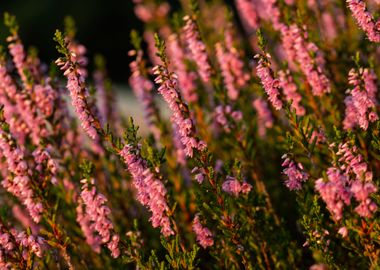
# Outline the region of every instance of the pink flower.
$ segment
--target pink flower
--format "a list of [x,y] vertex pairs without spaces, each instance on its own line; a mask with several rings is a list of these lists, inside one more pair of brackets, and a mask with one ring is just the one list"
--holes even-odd
[[172,34],[168,39],[167,47],[168,51],[168,55],[171,61],[172,66],[175,73],[178,74],[178,80],[180,89],[185,101],[191,103],[197,102],[198,98],[198,95],[196,91],[196,83],[195,81],[197,76],[195,72],[189,71],[185,64],[187,59],[185,53],[183,49],[180,45],[180,40],[179,42],[178,37],[176,34]]
[[283,172],[287,177],[285,184],[290,190],[298,190],[302,189],[302,182],[304,182],[308,180],[309,175],[305,172],[303,167],[301,163],[296,163],[285,155],[282,157],[285,158],[284,162],[282,163],[282,167],[286,167],[283,171]]
[[191,59],[196,63],[198,72],[203,82],[208,83],[210,79],[212,69],[209,63],[208,56],[206,51],[206,47],[201,39],[199,31],[197,26],[195,22],[188,16],[184,16],[185,25],[183,29],[187,46],[189,50]]
[[[330,93],[330,82],[324,73],[325,73],[324,68],[325,61],[322,54],[317,46],[313,43],[308,41],[307,31],[301,30],[297,25],[293,24],[289,26],[284,25],[281,27],[282,41],[284,48],[287,53],[289,62],[294,61],[299,62],[299,66],[302,72],[305,76],[312,89],[313,96],[321,96],[325,93]],[[315,56],[314,57],[310,56],[312,52]]]
[[[95,251],[99,252],[99,238],[92,238],[92,235],[95,231],[99,234],[101,243],[105,244],[108,243],[107,247],[109,248],[114,258],[118,257],[120,253],[118,245],[119,236],[115,234],[111,237],[114,227],[112,222],[110,219],[111,210],[104,204],[107,202],[107,198],[102,194],[97,192],[96,188],[94,186],[90,189],[87,179],[82,179],[82,184],[81,199],[85,208],[85,213],[81,212],[81,209],[76,208],[79,215],[77,218],[83,229],[85,230],[84,233],[86,237],[86,241],[93,247]],[[94,184],[94,180],[92,179],[90,184]]]
[[134,185],[137,191],[137,198],[143,206],[147,206],[152,213],[150,220],[153,227],[161,227],[161,233],[167,237],[175,234],[171,227],[170,220],[167,214],[169,210],[166,199],[166,189],[162,182],[153,175],[146,163],[142,158],[140,154],[140,149],[131,145],[127,145],[118,153],[124,160],[128,167],[128,169],[132,176]]
[[351,191],[353,195],[358,202],[360,202],[359,204],[355,209],[355,210],[360,216],[365,217],[372,217],[372,215],[377,209],[377,205],[369,198],[371,194],[377,192],[377,187],[371,182],[363,182],[359,180],[357,180],[352,183],[351,187]]
[[347,237],[348,233],[348,231],[346,227],[341,227],[338,231],[338,232],[343,238]]
[[253,2],[248,0],[235,0],[235,4],[239,14],[241,20],[247,32],[251,32],[256,29],[257,29],[258,25],[258,17],[257,12],[255,6]]
[[[257,74],[260,79],[265,91],[266,91],[269,100],[277,111],[281,109],[283,104],[279,97],[280,94],[279,89],[279,81],[273,77],[273,72],[270,67],[270,62],[259,55],[256,55],[255,58],[259,58],[258,64],[256,68]],[[267,55],[268,58],[270,58],[270,55]]]
[[56,63],[64,72],[64,74],[67,78],[67,88],[70,92],[72,103],[77,114],[80,120],[82,127],[89,137],[95,140],[98,138],[97,129],[100,128],[100,124],[98,120],[94,118],[93,114],[87,102],[88,95],[88,91],[84,83],[84,78],[81,73],[74,61],[75,56],[71,56],[71,58],[65,62],[60,59],[57,60]]
[[326,204],[328,209],[331,213],[336,221],[342,219],[344,205],[350,205],[351,193],[349,183],[349,178],[338,169],[333,167],[332,167],[327,170],[328,181],[326,183],[322,178],[318,179],[315,183],[315,188],[320,194],[323,200]]
[[131,62],[130,65],[131,75],[129,79],[129,84],[137,98],[143,107],[145,121],[152,132],[156,141],[159,141],[161,137],[161,132],[157,125],[158,112],[154,102],[154,98],[153,91],[154,86],[152,82],[144,76],[144,63],[142,58],[144,53],[141,50],[137,52],[130,50],[130,55],[136,54],[136,60]]
[[358,125],[363,129],[367,130],[369,123],[374,122],[378,120],[378,116],[376,112],[376,106],[377,102],[376,98],[377,88],[375,81],[376,80],[376,76],[372,70],[364,69],[360,69],[358,72],[353,69],[349,71],[349,83],[355,87],[350,91],[349,90],[350,96],[346,96],[345,103],[346,107],[345,116],[343,123],[345,129],[351,129]]
[[225,181],[222,186],[223,191],[224,191],[231,194],[235,196],[238,196],[241,191],[241,186],[239,182],[236,178],[229,176],[227,176]]
[[255,109],[257,113],[257,117],[258,133],[260,137],[265,137],[266,133],[266,129],[274,127],[273,126],[273,120],[271,112],[266,101],[260,98],[258,98],[253,101],[253,106]]
[[0,128],[0,147],[6,160],[8,166],[8,170],[14,174],[14,176],[5,178],[2,182],[3,187],[9,192],[19,199],[26,207],[28,211],[34,222],[38,223],[40,222],[43,209],[42,203],[40,201],[35,195],[32,186],[29,166],[25,159],[25,153],[21,148],[14,144],[12,137]]
[[211,232],[207,227],[203,227],[200,221],[199,216],[200,215],[196,215],[193,221],[193,227],[192,225],[193,230],[196,235],[197,240],[200,245],[204,248],[206,248],[211,246],[214,244],[213,237]]
[[306,110],[305,109],[300,103],[302,99],[302,97],[297,91],[297,87],[295,83],[294,82],[289,70],[285,71],[278,71],[280,87],[282,88],[287,101],[291,102],[291,108],[295,110],[297,115],[301,116],[305,114]]
[[182,100],[181,96],[178,89],[178,85],[177,76],[173,73],[169,73],[166,67],[162,66],[157,66],[153,68],[154,74],[157,75],[155,82],[160,85],[157,91],[161,94],[168,105],[172,113],[171,120],[178,126],[178,130],[181,138],[181,141],[185,148],[185,152],[188,157],[193,157],[193,148],[199,151],[203,151],[206,147],[205,142],[201,141],[195,137],[195,126],[192,119],[191,120],[190,112],[186,104]]
[[373,42],[380,42],[380,26],[378,20],[377,22],[368,10],[367,10],[365,1],[361,0],[347,0],[348,7],[349,7],[360,28],[362,28],[366,33],[369,40]]
[[221,71],[223,78],[224,83],[227,90],[228,97],[233,101],[237,100],[239,93],[240,88],[244,87],[249,79],[249,75],[243,71],[243,67],[244,69],[244,64],[240,58],[237,51],[234,47],[228,48],[224,48],[220,43],[216,43],[215,47],[216,55]]
[[242,184],[234,177],[228,176],[227,175],[226,180],[222,185],[222,189],[226,192],[237,197],[241,193],[245,194],[249,193],[252,187],[251,185],[245,182],[242,183]]
[[232,111],[232,107],[229,105],[224,106],[220,105],[215,108],[215,113],[214,115],[216,123],[222,127],[226,133],[230,133],[232,129],[236,129],[236,124],[231,121],[232,119],[236,122],[240,122],[242,120],[243,116],[241,111]]

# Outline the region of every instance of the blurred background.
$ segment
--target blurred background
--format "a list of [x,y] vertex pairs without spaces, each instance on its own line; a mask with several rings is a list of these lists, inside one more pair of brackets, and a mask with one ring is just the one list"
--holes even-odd
[[[0,8],[1,16],[6,11],[16,16],[20,26],[20,35],[26,47],[34,46],[38,49],[40,58],[45,62],[49,63],[53,59],[57,58],[58,54],[55,49],[55,44],[53,40],[53,36],[56,29],[63,29],[64,16],[70,15],[74,18],[77,28],[77,40],[86,46],[90,61],[92,61],[94,54],[99,53],[104,55],[107,60],[107,67],[112,80],[119,84],[126,84],[128,79],[128,67],[129,59],[127,52],[131,47],[129,43],[129,34],[132,29],[142,30],[142,24],[135,16],[133,10],[133,0],[67,0],[63,1],[57,0],[14,0],[10,1],[2,0],[0,3]],[[3,43],[8,33],[2,22],[0,29],[1,44]]]

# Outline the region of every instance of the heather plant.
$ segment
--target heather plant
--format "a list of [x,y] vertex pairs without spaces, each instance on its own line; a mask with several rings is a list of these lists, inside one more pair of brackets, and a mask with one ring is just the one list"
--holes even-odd
[[131,31],[130,41],[134,49],[128,52],[130,63],[124,67],[130,87],[139,103],[145,122],[139,123],[118,110],[117,95],[108,76],[106,59],[98,54],[92,62],[86,54],[86,47],[77,40],[74,19],[65,18],[65,31],[55,31],[57,55],[50,68],[40,60],[36,51],[24,48],[15,16],[5,13],[4,23],[10,33],[0,49],[0,164],[1,168],[0,269],[380,269],[380,220],[379,211],[380,158],[378,85],[380,28],[377,21],[378,1],[237,0],[232,2],[185,0],[172,7],[168,1],[134,0],[135,14],[144,24],[143,32]]

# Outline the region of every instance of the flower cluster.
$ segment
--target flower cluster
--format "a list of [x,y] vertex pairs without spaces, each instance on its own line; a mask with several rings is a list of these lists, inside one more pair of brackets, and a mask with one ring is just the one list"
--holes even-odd
[[348,7],[349,7],[351,11],[359,26],[365,31],[367,35],[369,40],[373,42],[380,42],[380,31],[379,22],[375,21],[374,17],[371,14],[367,9],[365,1],[361,0],[347,0]]
[[167,103],[172,113],[172,121],[177,125],[179,129],[179,133],[181,137],[181,141],[185,148],[185,152],[187,156],[192,157],[193,155],[193,149],[196,149],[200,151],[204,150],[206,146],[205,142],[201,141],[195,137],[195,127],[193,121],[190,116],[187,105],[182,101],[181,96],[178,89],[178,83],[176,74],[170,73],[166,67],[162,66],[154,66],[153,71],[156,76],[155,83],[160,85],[158,91],[163,97]]
[[212,246],[213,246],[214,242],[212,233],[211,232],[208,228],[203,226],[200,221],[199,216],[200,215],[196,215],[193,221],[193,223],[192,227],[195,234],[196,234],[197,240],[202,247],[205,248]]
[[302,187],[302,182],[304,182],[308,180],[309,176],[305,171],[302,164],[301,163],[297,163],[289,158],[286,154],[281,158],[285,159],[283,163],[282,162],[282,167],[286,167],[283,171],[283,172],[287,177],[285,184],[290,190],[300,190]]
[[173,235],[174,231],[171,227],[170,220],[168,215],[169,209],[166,199],[166,189],[162,182],[154,176],[145,162],[140,155],[140,150],[137,148],[127,144],[120,152],[119,154],[124,160],[128,167],[128,169],[132,176],[134,185],[137,191],[137,199],[142,205],[147,206],[152,213],[152,215],[150,219],[153,227],[161,227],[161,232],[166,236]]
[[375,82],[376,76],[372,70],[366,69],[361,69],[357,71],[353,69],[349,73],[349,82],[354,88],[347,93],[351,94],[347,96],[344,101],[346,106],[345,114],[345,118],[343,124],[345,129],[351,129],[358,125],[363,129],[367,130],[370,123],[377,121],[379,117],[375,110],[377,103],[376,99],[377,87]]
[[[280,110],[281,109],[283,104],[280,98],[279,97],[280,93],[280,89],[279,87],[280,83],[279,80],[274,78],[273,73],[273,72],[270,67],[270,63],[269,63],[268,59],[264,58],[259,55],[254,56],[259,59],[258,64],[256,68],[257,74],[260,79],[263,86],[268,96],[269,101],[271,102],[273,106],[276,110]],[[270,59],[270,55],[265,56]]]
[[228,176],[227,176],[225,181],[222,186],[223,191],[224,191],[238,197],[240,193],[246,194],[250,192],[252,187],[251,185],[245,182],[241,183],[234,177]]
[[[98,251],[99,239],[103,244],[107,244],[107,246],[111,252],[113,258],[117,258],[120,254],[118,243],[119,241],[119,237],[116,233],[112,233],[115,227],[109,217],[112,211],[104,204],[107,202],[107,198],[102,194],[97,192],[96,188],[94,186],[90,187],[87,179],[84,179],[81,181],[82,185],[82,190],[80,195],[84,205],[85,209],[85,213],[78,212],[79,216],[77,218],[82,226],[81,227],[85,229],[84,233],[87,239],[85,240],[95,249],[93,250]],[[95,240],[91,234],[95,231],[100,235],[100,239],[95,238]],[[91,182],[92,186],[94,184],[94,180],[92,178]],[[87,227],[89,222],[90,221],[89,227]]]

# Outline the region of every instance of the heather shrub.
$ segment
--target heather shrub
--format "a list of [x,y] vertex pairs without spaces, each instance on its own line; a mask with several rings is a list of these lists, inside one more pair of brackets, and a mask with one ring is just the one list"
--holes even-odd
[[144,23],[144,32],[132,31],[129,38],[135,50],[129,51],[130,63],[124,67],[130,73],[129,85],[140,105],[147,129],[141,132],[135,120],[117,109],[118,98],[107,73],[106,61],[100,54],[92,60],[86,56],[86,47],[77,40],[74,20],[68,17],[63,31],[57,30],[54,36],[58,56],[50,66],[39,59],[36,51],[24,48],[15,17],[5,12],[4,23],[9,33],[0,51],[0,164],[1,168],[0,269],[380,269],[379,181],[380,158],[378,86],[380,29],[376,14],[379,9],[378,1],[237,0],[233,2],[184,0],[174,8],[167,1],[149,0],[134,0],[136,16]]

